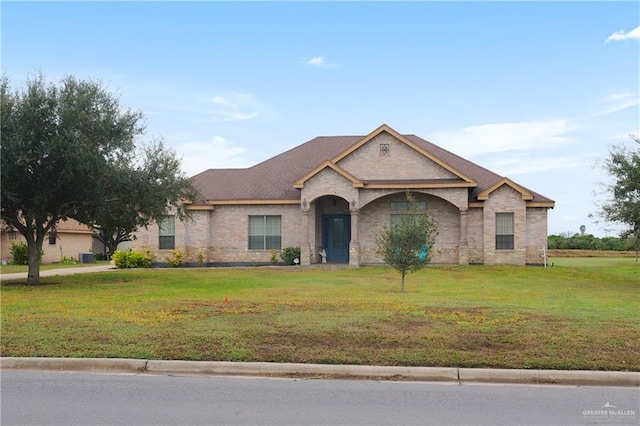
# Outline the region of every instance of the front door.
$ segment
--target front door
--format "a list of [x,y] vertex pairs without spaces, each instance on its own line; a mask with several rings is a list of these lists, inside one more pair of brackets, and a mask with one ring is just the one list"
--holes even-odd
[[323,215],[323,242],[322,246],[325,250],[327,255],[327,262],[349,262],[349,245],[351,237],[350,233],[351,229],[350,220],[350,215]]

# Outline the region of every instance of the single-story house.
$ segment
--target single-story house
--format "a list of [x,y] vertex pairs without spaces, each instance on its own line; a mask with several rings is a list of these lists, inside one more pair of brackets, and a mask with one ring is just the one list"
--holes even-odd
[[[62,261],[63,258],[79,260],[78,259],[80,253],[86,253],[94,251],[95,243],[92,237],[93,233],[92,229],[82,224],[72,219],[57,222],[55,231],[48,233],[43,245],[43,254],[42,263],[54,263]],[[0,228],[0,236],[1,258],[3,261],[12,262],[11,245],[15,243],[26,242],[24,236],[14,229],[3,222]]]
[[385,124],[365,136],[340,136],[318,137],[252,167],[244,169],[210,169],[192,177],[200,196],[189,202],[190,220],[182,221],[168,215],[161,224],[137,231],[133,250],[146,249],[155,252],[157,262],[170,258],[173,249],[181,249],[187,262],[203,261],[209,264],[268,264],[273,251],[292,246],[301,247],[301,265],[319,263],[322,249],[328,263],[347,263],[354,266],[382,263],[376,252],[375,236],[391,223],[392,217],[407,212],[406,192],[411,191],[419,207],[425,209],[439,221],[438,235],[431,251],[431,263],[464,264],[540,264],[547,241],[547,211],[555,205],[554,201],[415,135],[400,134]]

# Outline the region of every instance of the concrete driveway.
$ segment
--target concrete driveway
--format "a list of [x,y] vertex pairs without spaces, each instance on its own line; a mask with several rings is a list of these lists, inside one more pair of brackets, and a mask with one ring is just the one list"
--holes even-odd
[[[107,264],[109,265],[102,265],[79,267],[74,267],[57,269],[45,270],[40,270],[40,277],[58,276],[80,274],[102,272],[118,269],[113,265]],[[10,280],[27,279],[27,271],[18,273],[0,274],[0,281]]]

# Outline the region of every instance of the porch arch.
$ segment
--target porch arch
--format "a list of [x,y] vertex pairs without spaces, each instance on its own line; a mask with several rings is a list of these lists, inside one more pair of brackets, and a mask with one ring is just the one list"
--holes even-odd
[[343,197],[333,194],[327,194],[316,197],[310,201],[303,199],[302,204],[303,223],[302,253],[303,263],[307,264],[320,263],[322,260],[321,251],[328,263],[347,263],[353,266],[359,266],[358,213],[355,198],[348,200]]
[[[440,193],[435,194],[428,190],[411,190],[417,201],[426,201],[428,211],[439,221],[438,233],[432,254],[432,263],[467,264],[467,204],[458,202],[463,208],[451,202],[452,197],[440,197]],[[391,201],[405,201],[405,190],[385,190],[372,194],[368,194],[361,197],[363,204],[360,209],[359,220],[360,234],[359,232],[361,263],[366,264],[378,264],[383,261],[375,252],[375,236],[382,232],[385,225],[389,226],[391,213]]]

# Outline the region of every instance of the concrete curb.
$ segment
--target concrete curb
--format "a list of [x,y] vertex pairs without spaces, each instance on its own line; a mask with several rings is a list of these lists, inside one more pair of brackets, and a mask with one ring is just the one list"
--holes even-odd
[[433,382],[472,383],[541,384],[640,387],[640,372],[576,371],[552,370],[482,369],[446,367],[412,367],[314,364],[257,362],[183,361],[89,358],[38,358],[2,357],[0,361],[0,370],[25,370],[70,371],[150,374],[169,375],[235,375],[289,377],[294,376],[322,378],[341,377],[375,379],[428,381]]
[[126,372],[130,373],[135,372],[141,373],[145,371],[147,360],[107,358],[57,358],[37,357],[33,358],[23,357],[2,357],[0,360],[0,369],[35,370],[62,371],[84,371],[107,372]]
[[516,369],[512,370],[506,369],[482,369],[460,368],[459,371],[460,382],[481,382],[504,383],[549,384],[584,385],[605,386],[640,386],[640,372],[600,371],[570,370],[530,370]]
[[180,361],[160,361],[149,361],[147,371],[151,373],[200,374],[255,375],[286,376],[294,375],[313,376],[397,378],[405,378],[434,381],[458,381],[457,368],[417,367],[346,365],[316,364],[255,362],[251,363],[234,362]]

